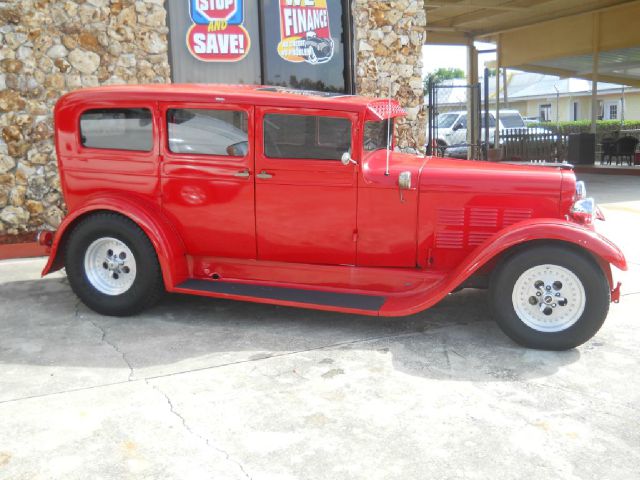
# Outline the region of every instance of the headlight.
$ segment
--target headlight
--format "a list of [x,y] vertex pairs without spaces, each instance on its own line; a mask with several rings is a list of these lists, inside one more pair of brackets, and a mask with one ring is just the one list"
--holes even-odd
[[[581,198],[575,202],[571,208],[570,213],[571,217],[578,223],[585,225],[589,225],[593,224],[594,217],[597,212],[595,201],[593,198]],[[578,191],[576,195],[579,195]]]
[[576,184],[576,200],[581,200],[586,198],[586,186],[584,182],[585,181],[577,181]]

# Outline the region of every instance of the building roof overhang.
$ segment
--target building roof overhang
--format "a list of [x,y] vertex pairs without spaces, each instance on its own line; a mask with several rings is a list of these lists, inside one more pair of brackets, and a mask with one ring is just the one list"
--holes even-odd
[[496,43],[500,66],[532,72],[591,80],[596,77],[599,81],[640,87],[640,29],[638,23],[640,16],[640,1],[636,0],[424,0],[427,14],[427,44],[471,45],[475,40]]

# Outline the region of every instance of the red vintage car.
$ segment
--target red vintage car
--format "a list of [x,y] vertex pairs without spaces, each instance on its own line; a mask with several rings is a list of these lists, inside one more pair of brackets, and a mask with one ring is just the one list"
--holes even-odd
[[165,291],[368,315],[401,316],[422,311],[462,287],[487,288],[495,318],[508,336],[527,347],[560,350],[574,347],[590,339],[603,324],[611,302],[619,299],[619,285],[614,284],[611,266],[626,270],[624,254],[592,227],[598,211],[569,166],[547,167],[471,162],[393,152],[394,119],[405,114],[396,101],[258,86],[188,85],[104,86],[63,95],[55,109],[57,158],[68,214],[55,235],[46,231],[40,238],[50,245],[50,259],[42,275],[65,267],[72,290],[92,309],[106,315],[132,315],[154,304]]

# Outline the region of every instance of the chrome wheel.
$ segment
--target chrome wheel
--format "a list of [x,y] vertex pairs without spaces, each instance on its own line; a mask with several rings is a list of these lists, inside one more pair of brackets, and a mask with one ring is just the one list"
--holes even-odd
[[578,277],[571,271],[561,266],[546,264],[533,267],[521,274],[514,284],[512,295],[512,301],[514,309],[519,318],[529,327],[540,332],[559,332],[567,329],[577,322],[585,311],[586,297],[584,286]]
[[84,260],[84,270],[88,280],[95,289],[104,294],[114,296],[122,294],[130,289],[136,279],[136,260],[130,248],[120,240],[110,237],[103,237],[92,242],[86,250]]

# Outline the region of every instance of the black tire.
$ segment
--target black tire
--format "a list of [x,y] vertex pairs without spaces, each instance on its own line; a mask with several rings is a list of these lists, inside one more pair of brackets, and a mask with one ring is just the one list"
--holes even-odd
[[[132,221],[118,213],[102,212],[92,215],[80,221],[71,232],[67,241],[65,251],[65,265],[69,282],[75,294],[90,308],[100,314],[112,316],[127,316],[136,314],[154,305],[162,296],[164,289],[161,271],[154,248],[145,233]],[[105,238],[113,238],[125,244],[134,257],[136,266],[134,279],[126,291],[118,294],[106,294],[101,291],[90,281],[85,268],[85,256],[90,246],[96,241]]]
[[[521,248],[498,264],[492,275],[489,292],[490,306],[499,326],[505,334],[518,343],[526,347],[545,350],[567,350],[583,344],[595,335],[601,327],[608,313],[610,301],[610,291],[609,284],[601,268],[589,254],[570,247],[559,245],[546,245]],[[544,265],[559,266],[571,272],[578,279],[584,290],[584,309],[579,316],[579,309],[573,317],[578,319],[570,325],[568,319],[566,328],[560,323],[558,331],[545,331],[532,327],[523,320],[515,310],[513,296],[517,280],[531,268]],[[547,309],[546,305],[539,306],[545,300],[537,296],[539,303],[533,306],[534,295],[527,300],[532,307],[524,306],[522,301],[520,310],[537,307],[541,312]],[[549,322],[553,321],[553,314],[562,315],[562,306],[560,302],[552,304],[552,312],[539,315],[549,315]],[[535,296],[541,291],[541,297],[545,297],[547,285],[534,288]],[[550,291],[551,295],[555,295],[554,286]],[[521,299],[527,295],[520,295]]]

